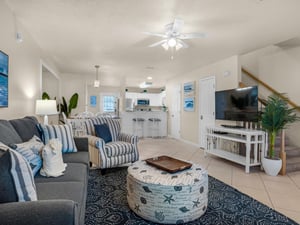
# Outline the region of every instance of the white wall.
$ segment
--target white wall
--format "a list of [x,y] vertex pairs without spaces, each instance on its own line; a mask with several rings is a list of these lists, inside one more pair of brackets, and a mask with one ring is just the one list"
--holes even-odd
[[[268,46],[268,47],[246,54],[240,57],[241,65],[252,73],[253,73],[263,81],[272,87],[276,90],[281,93],[286,93],[291,100],[298,105],[300,105],[300,93],[299,89],[300,79],[299,73],[300,69],[300,46],[289,47],[285,48],[281,48],[277,46]],[[296,145],[300,146],[299,131],[300,133],[300,122],[294,124],[287,130],[286,134],[291,140]],[[265,98],[270,94],[261,88],[259,90],[263,93]]]
[[[216,90],[219,90],[235,88],[238,86],[239,79],[239,60],[238,56],[233,56],[228,58],[211,64],[174,78],[168,81],[166,87],[166,99],[167,105],[169,108],[172,101],[172,97],[171,93],[176,84],[180,84],[183,91],[183,84],[187,82],[196,81],[195,102],[195,112],[185,112],[183,109],[183,92],[181,95],[181,127],[180,132],[181,138],[185,140],[193,143],[198,144],[198,136],[199,138],[198,129],[199,121],[198,110],[199,80],[206,77],[211,76],[216,76]],[[170,119],[169,115],[169,128],[169,134],[171,129]]]
[[15,25],[15,19],[12,12],[7,6],[4,1],[0,1],[0,25],[1,29],[0,40],[0,49],[4,52],[9,55],[9,104],[8,108],[0,108],[0,119],[9,119],[22,117],[28,115],[34,115],[35,111],[35,100],[40,98],[41,83],[40,74],[40,60],[42,59],[52,65],[54,64],[49,61],[46,56],[41,50],[34,40],[22,25],[17,20],[18,29],[22,34],[23,42],[17,44],[15,37],[16,30]]
[[[87,76],[79,74],[68,74],[64,73],[66,74],[61,74],[61,83],[62,87],[66,87],[67,88],[62,88],[62,96],[64,96],[67,102],[68,102],[70,98],[73,94],[77,92],[79,95],[78,106],[77,108],[73,110],[71,114],[74,115],[77,113],[84,112],[85,110],[86,104],[87,106],[87,110],[94,113],[99,112],[99,104],[100,94],[103,93],[118,93],[120,96],[121,88],[119,87],[113,87],[101,86],[101,83],[99,88],[94,88],[92,84],[94,84],[92,82],[94,78],[94,76]],[[97,96],[97,103],[96,107],[91,107],[90,104],[90,96],[92,95]]]

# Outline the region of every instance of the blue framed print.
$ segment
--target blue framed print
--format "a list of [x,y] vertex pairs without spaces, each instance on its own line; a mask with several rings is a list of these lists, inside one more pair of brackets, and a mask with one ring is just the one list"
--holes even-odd
[[8,55],[1,51],[0,52],[0,107],[8,107],[8,73],[9,63],[9,59]]
[[183,86],[184,92],[184,96],[194,96],[195,88],[195,82],[187,82],[189,83],[184,83],[184,88]]
[[184,100],[184,111],[193,112],[195,108],[194,107],[194,99],[196,98],[192,97],[185,97]]
[[92,107],[96,107],[97,103],[97,96],[90,96],[90,106]]

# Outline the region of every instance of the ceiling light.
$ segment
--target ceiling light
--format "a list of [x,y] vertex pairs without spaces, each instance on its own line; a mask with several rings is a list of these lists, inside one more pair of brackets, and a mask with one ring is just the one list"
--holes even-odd
[[151,86],[152,86],[152,82],[143,82],[138,86],[141,88],[147,88]]
[[167,43],[169,47],[175,47],[177,43],[176,39],[175,38],[172,38],[168,39]]
[[163,43],[162,46],[166,51],[169,49],[169,45],[168,45],[167,41]]
[[148,80],[152,80],[152,77],[150,76],[147,77]]
[[98,76],[99,65],[95,65],[96,71],[96,79],[94,81],[94,87],[97,88],[100,86],[100,82]]
[[176,51],[182,48],[184,46],[182,44],[178,42],[176,45]]

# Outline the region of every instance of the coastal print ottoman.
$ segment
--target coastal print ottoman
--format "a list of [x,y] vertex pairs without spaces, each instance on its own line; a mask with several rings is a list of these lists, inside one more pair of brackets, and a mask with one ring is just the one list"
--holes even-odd
[[169,173],[167,172],[149,165],[144,161],[138,161],[128,167],[127,184],[127,198],[129,206],[136,214],[147,220],[158,223],[167,224],[180,224],[195,220],[201,216],[206,212],[208,201],[208,178],[207,171],[199,165],[195,164],[189,169],[174,173]]

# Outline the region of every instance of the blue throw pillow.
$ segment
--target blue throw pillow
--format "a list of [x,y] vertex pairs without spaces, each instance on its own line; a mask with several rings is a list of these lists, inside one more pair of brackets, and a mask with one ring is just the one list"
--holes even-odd
[[112,141],[112,137],[108,126],[107,124],[97,124],[99,125],[94,125],[95,129],[95,133],[97,137],[99,137],[103,139],[105,143],[111,142]]

